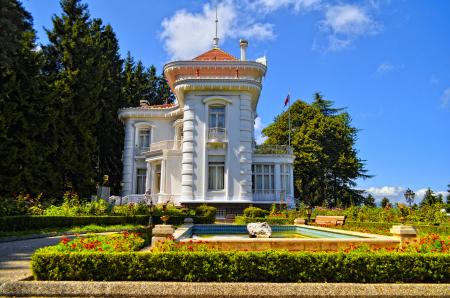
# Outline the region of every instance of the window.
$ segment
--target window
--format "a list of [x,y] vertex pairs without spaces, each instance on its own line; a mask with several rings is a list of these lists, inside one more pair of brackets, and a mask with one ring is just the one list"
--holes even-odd
[[150,145],[151,130],[149,129],[140,129],[139,132],[139,148],[142,149],[148,149]]
[[136,176],[136,194],[144,194],[146,190],[146,169],[137,169]]
[[210,161],[208,165],[208,190],[213,191],[219,190],[223,190],[224,188],[224,162],[218,161]]
[[210,106],[209,111],[209,128],[225,128],[225,107],[223,106]]
[[252,188],[254,193],[264,193],[268,194],[270,193],[274,193],[275,188],[274,165],[264,164],[253,164],[252,167]]
[[224,208],[217,208],[216,211],[216,218],[220,218],[221,219],[225,218],[226,214],[226,209]]
[[290,179],[290,165],[288,164],[282,164],[280,165],[281,183],[281,191],[282,191],[286,194],[291,194]]

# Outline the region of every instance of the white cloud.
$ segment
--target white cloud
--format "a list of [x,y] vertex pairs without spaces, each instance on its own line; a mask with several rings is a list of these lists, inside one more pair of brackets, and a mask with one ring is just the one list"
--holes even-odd
[[266,126],[262,123],[262,119],[260,117],[256,117],[255,120],[254,125],[255,135],[255,139],[257,144],[262,144],[267,138],[266,136],[262,136],[261,130]]
[[403,193],[406,189],[402,187],[396,186],[384,186],[380,187],[371,187],[367,189],[366,188],[366,192],[370,193],[375,196],[384,196],[389,197],[398,196]]
[[[215,27],[214,23],[215,17],[215,7],[209,3],[203,5],[201,13],[192,13],[185,10],[177,10],[174,15],[163,20],[161,38],[163,40],[166,50],[173,59],[191,59],[211,48]],[[268,23],[259,23],[240,15],[243,13],[232,0],[228,0],[219,3],[217,7],[219,19],[218,34],[221,45],[225,42],[227,38],[233,37],[240,38],[240,37],[258,40],[265,40],[274,38],[273,25]]]
[[379,24],[372,17],[369,12],[369,8],[364,7],[352,4],[338,4],[336,5],[329,5],[324,7],[324,11],[325,15],[320,24],[320,28],[327,34],[328,46],[328,50],[338,50],[346,48],[350,46],[357,37],[371,35],[378,33],[380,28]]
[[449,87],[445,89],[441,97],[441,106],[444,107],[448,106],[450,102],[450,87]]
[[376,74],[382,75],[383,74],[387,73],[395,69],[394,65],[389,62],[383,62],[377,67]]
[[296,12],[300,11],[304,11],[319,8],[323,0],[258,0],[251,2],[250,6],[252,9],[260,11],[264,13],[271,13],[281,8],[292,7]]
[[434,85],[437,85],[439,82],[439,78],[434,74],[432,74],[430,78],[430,83]]
[[[387,197],[391,202],[396,203],[396,202],[405,203],[406,201],[404,195],[407,188],[399,186],[384,186],[380,187],[372,187],[365,189],[366,192],[372,194],[375,198],[377,202],[380,202],[383,197]],[[415,196],[414,203],[418,204],[422,201],[425,194],[428,188],[422,188],[414,190]],[[448,194],[446,191],[435,191],[434,193],[435,195],[442,194],[445,199]]]

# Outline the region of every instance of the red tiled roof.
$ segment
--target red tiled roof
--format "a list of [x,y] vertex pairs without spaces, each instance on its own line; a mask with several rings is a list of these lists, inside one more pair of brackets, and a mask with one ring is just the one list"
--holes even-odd
[[238,59],[231,55],[217,48],[208,51],[204,53],[193,59],[193,60],[206,61],[237,61]]

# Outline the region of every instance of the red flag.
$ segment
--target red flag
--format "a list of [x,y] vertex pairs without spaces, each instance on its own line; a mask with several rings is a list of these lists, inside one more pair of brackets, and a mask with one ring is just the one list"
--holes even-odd
[[284,107],[286,107],[286,104],[287,106],[290,100],[290,95],[288,94],[284,102]]

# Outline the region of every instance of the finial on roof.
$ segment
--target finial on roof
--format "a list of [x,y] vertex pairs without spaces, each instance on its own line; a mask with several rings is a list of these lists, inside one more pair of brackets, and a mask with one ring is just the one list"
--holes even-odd
[[213,48],[218,48],[219,43],[218,32],[218,23],[217,6],[217,2],[216,4],[216,10],[215,27],[215,37],[213,39]]

